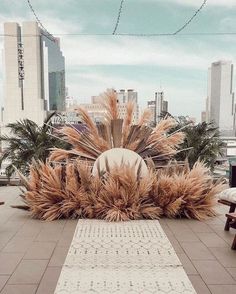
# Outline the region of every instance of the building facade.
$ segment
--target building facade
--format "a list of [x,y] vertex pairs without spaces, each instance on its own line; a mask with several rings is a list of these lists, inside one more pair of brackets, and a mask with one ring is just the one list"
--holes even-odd
[[217,61],[219,62],[214,62],[208,70],[208,93],[206,103],[206,121],[214,121],[219,128],[220,132],[222,136],[235,136],[235,107],[233,87],[233,65],[231,61]]
[[104,122],[106,115],[107,112],[104,106],[100,103],[84,103],[79,105],[86,110],[91,118],[96,123]]
[[202,111],[201,114],[201,121],[202,123],[207,121],[206,112],[207,111]]
[[147,103],[147,107],[149,110],[151,115],[150,116],[150,122],[151,126],[155,126],[156,123],[155,122],[157,121],[156,116],[157,107],[156,102],[155,100],[149,100]]
[[120,104],[125,103],[129,103],[127,102],[131,101],[136,104],[138,104],[138,93],[132,89],[127,89],[127,91],[124,89],[122,89],[117,92],[117,94],[118,100]]
[[76,100],[71,96],[66,96],[65,101],[65,106],[66,110],[73,110],[78,107],[78,103],[77,100]]
[[168,112],[168,101],[164,100],[164,92],[162,91],[160,92],[156,92],[155,95],[155,100],[149,100],[147,103],[148,109],[150,110],[151,114],[151,125],[155,126],[163,117],[164,114]]
[[41,29],[36,22],[23,22],[22,26],[14,22],[4,23],[4,35],[5,33],[3,54],[4,60],[4,102],[3,121],[4,125],[26,118],[35,121],[38,125],[42,124],[48,112],[56,110],[61,111],[65,110],[65,61],[60,48],[59,40],[48,34]]
[[57,125],[62,125],[60,126],[67,125],[75,125],[82,124],[81,118],[78,112],[74,110],[68,110],[57,113],[55,116],[53,116],[51,120],[52,124]]
[[[123,119],[125,117],[126,113],[126,107],[128,102],[130,101],[134,103],[134,109],[132,123],[135,124],[139,121],[139,116],[138,93],[133,90],[128,89],[130,90],[124,91],[126,90],[121,90],[117,92],[117,101],[118,105],[119,117]],[[79,105],[82,107],[87,110],[91,118],[96,122],[103,122],[106,116],[106,110],[103,104],[103,97],[102,95],[100,96],[92,96],[91,99],[91,103],[86,103]]]

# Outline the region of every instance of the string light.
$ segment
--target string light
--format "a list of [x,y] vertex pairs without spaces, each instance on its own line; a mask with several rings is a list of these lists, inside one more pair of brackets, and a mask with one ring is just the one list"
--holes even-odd
[[204,0],[202,4],[196,11],[190,19],[181,27],[176,31],[172,34],[175,35],[176,35],[185,29],[193,20],[204,7],[206,5],[207,1],[208,0]]
[[[52,35],[60,37],[67,36],[79,36],[104,36],[121,37],[125,36],[134,37],[167,37],[165,36],[174,37],[197,36],[224,36],[229,35],[233,36],[236,35],[236,32],[203,32],[205,33],[199,32],[195,32],[197,33],[183,33],[175,35],[172,33],[152,33],[154,34],[137,33],[131,34],[133,33],[118,33],[114,35],[110,33],[98,33],[94,34],[86,33],[55,33]],[[22,34],[22,36],[27,37],[38,37],[41,35],[39,34]],[[0,37],[17,37],[17,35],[15,34],[0,34]]]
[[54,41],[55,41],[55,39],[52,34],[49,33],[49,32],[42,23],[38,16],[37,15],[30,1],[31,0],[26,0],[30,9],[34,15],[37,22],[41,27],[44,31],[43,33],[42,31],[42,35],[43,35],[49,39],[49,40]]
[[113,35],[115,35],[120,22],[120,18],[122,13],[123,3],[124,5],[124,0],[121,0],[121,1],[118,13],[117,19],[114,30],[113,31]]
[[[123,10],[124,0],[121,0],[119,8],[116,22],[112,35],[116,35],[137,36],[163,36],[176,35],[178,34],[186,28],[194,19],[200,12],[205,6],[207,2],[207,0],[204,0],[200,7],[196,10],[192,17],[182,26],[179,29],[172,33],[164,33],[144,34],[139,33],[135,34],[121,34],[123,33],[118,34],[116,33],[120,22],[121,15]],[[28,5],[35,17],[37,22],[38,22],[42,29],[47,33],[46,38],[48,34],[55,42],[55,40],[52,34],[50,34],[41,21],[37,15],[30,1],[31,0],[27,0]],[[98,35],[105,35],[103,36],[110,35],[111,34],[80,34],[83,35]],[[73,34],[76,35],[81,35],[79,34]]]

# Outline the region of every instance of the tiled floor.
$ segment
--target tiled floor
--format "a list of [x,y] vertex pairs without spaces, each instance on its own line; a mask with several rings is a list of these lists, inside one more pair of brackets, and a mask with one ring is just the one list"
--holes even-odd
[[0,200],[5,201],[5,205],[0,206],[0,294],[53,294],[70,244],[72,239],[77,222],[76,220],[64,220],[53,222],[46,222],[30,219],[28,212],[11,208],[10,205],[22,203],[18,198],[19,190],[17,187],[0,187]]
[[224,205],[216,207],[219,214],[218,217],[202,222],[191,220],[177,220],[163,219],[160,221],[163,228],[179,257],[194,287],[199,294],[224,294],[222,293],[232,294],[236,294],[236,252],[230,249],[236,230],[231,229],[230,233],[224,231],[225,214],[228,208]]
[[[0,206],[0,294],[53,294],[53,293],[75,229],[77,221],[69,220],[65,220],[52,222],[45,222],[31,219],[27,212],[10,208],[10,205],[20,203],[18,198],[19,192],[18,188],[14,187],[0,187],[0,201],[5,201],[5,205]],[[190,220],[175,220],[163,219],[160,221],[163,228],[184,266],[186,271],[198,294],[220,294],[224,293],[231,294],[236,294],[236,251],[232,251],[230,248],[234,235],[236,231],[226,232],[223,230],[225,218],[224,215],[228,207],[218,206],[219,216],[215,218],[202,222]]]
[[86,219],[78,221],[75,233],[59,279],[55,294],[70,293],[107,293],[105,294],[143,293],[196,294],[196,293],[174,249],[162,228],[158,220],[143,220],[120,222],[109,222],[102,220],[91,220]]

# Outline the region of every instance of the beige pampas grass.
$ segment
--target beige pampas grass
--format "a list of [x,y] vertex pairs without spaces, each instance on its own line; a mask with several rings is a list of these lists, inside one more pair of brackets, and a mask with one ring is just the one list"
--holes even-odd
[[141,126],[145,125],[149,123],[151,118],[151,111],[149,109],[145,109],[142,114],[139,120],[138,125]]
[[77,130],[72,127],[67,126],[65,127],[64,127],[60,130],[58,131],[64,138],[65,139],[72,145],[77,145],[81,137],[81,135]]
[[[33,217],[40,219],[53,221],[52,220],[63,218],[72,218],[81,216],[80,205],[81,192],[79,183],[77,180],[76,170],[74,165],[70,164],[65,167],[60,165],[53,167],[50,165],[39,162],[31,166],[29,184],[25,186],[27,190],[22,196],[25,203],[28,207]],[[37,185],[33,184],[35,181],[35,177],[37,177]]]
[[122,143],[126,142],[132,122],[134,110],[134,103],[130,101],[127,104],[125,119],[124,118],[122,133]]
[[[82,120],[85,124],[88,130],[88,136],[86,132],[83,133],[83,137],[87,137],[88,143],[91,145],[97,146],[99,151],[102,152],[108,149],[109,148],[107,142],[103,140],[100,136],[97,128],[96,125],[90,117],[87,111],[81,107],[77,109],[78,112],[82,118]],[[79,144],[80,146],[82,142],[83,142],[85,138],[81,138]]]
[[[191,171],[187,163],[182,166],[172,160],[184,138],[183,133],[179,131],[171,132],[176,123],[172,118],[163,119],[154,129],[147,125],[149,117],[149,111],[145,111],[137,125],[132,124],[134,104],[128,103],[125,119],[120,119],[117,102],[117,93],[113,90],[109,90],[104,95],[108,118],[105,124],[96,125],[83,108],[77,109],[86,127],[83,131],[78,131],[72,126],[64,128],[60,130],[64,140],[72,145],[72,150],[53,149],[47,163],[35,162],[30,166],[30,178],[19,175],[26,190],[22,192],[22,198],[25,204],[20,208],[29,209],[33,217],[45,220],[52,220],[62,218],[97,218],[109,221],[122,221],[138,219],[159,219],[162,215],[170,218],[183,217],[201,220],[214,215],[215,196],[224,188],[220,182],[214,183],[208,169],[200,162],[196,163]],[[121,166],[109,167],[108,161],[106,172],[93,176],[91,172],[91,167],[95,160],[105,151],[114,147],[128,148],[139,154],[148,163],[148,176],[140,177],[140,170],[136,175],[134,166],[130,166],[123,162]]]
[[77,111],[81,117],[83,122],[84,122],[90,133],[96,138],[98,137],[98,132],[95,124],[91,118],[88,113],[84,108],[80,107],[77,110]]
[[92,176],[91,169],[88,165],[83,162],[76,161],[65,166],[58,165],[53,166],[49,163],[45,164],[41,162],[35,163],[31,166],[30,175],[30,179],[24,179],[23,183],[26,189],[22,196],[23,200],[25,204],[22,208],[28,207],[33,217],[45,220],[52,220],[62,218],[97,218],[109,221],[123,221],[141,219],[157,219],[164,215],[169,218],[184,217],[201,220],[215,215],[214,206],[216,201],[215,197],[224,187],[221,182],[214,184],[208,170],[203,164],[199,162],[190,170],[188,166],[180,166],[176,163],[173,163],[167,167],[156,171],[152,168],[150,168],[147,176],[141,178],[139,172],[136,174],[133,167],[125,164],[111,168],[110,167],[108,173]]
[[188,165],[180,167],[172,166],[159,170],[157,174],[158,181],[156,183],[156,193],[157,197],[154,197],[155,204],[162,208],[164,215],[171,218],[184,216],[185,217],[201,220],[215,215],[214,207],[216,200],[215,196],[224,189],[224,185],[220,182],[214,184],[208,168],[198,161],[190,171]]
[[[101,188],[98,199],[98,206],[95,211],[98,217],[109,221],[124,221],[128,220],[141,219],[146,214],[145,210],[146,206],[144,206],[145,200],[151,187],[151,183],[150,178],[139,179],[139,174],[135,174],[134,167],[125,164],[122,166],[116,166],[110,170],[110,173],[106,174],[103,180],[102,188]],[[159,218],[159,210],[156,209],[155,212],[155,218]],[[152,209],[152,216],[154,212]]]
[[107,119],[110,120],[114,120],[119,119],[119,115],[118,104],[117,100],[118,100],[117,94],[114,89],[108,89],[102,96],[104,102],[103,103],[107,111]]
[[145,110],[142,115],[137,125],[132,124],[134,108],[134,104],[130,101],[126,106],[126,113],[124,120],[119,118],[119,113],[117,93],[112,89],[104,93],[103,97],[107,115],[107,119],[105,123],[96,125],[89,116],[86,110],[79,108],[78,111],[86,127],[85,131],[77,131],[72,126],[63,128],[60,132],[63,136],[63,140],[68,141],[72,146],[72,150],[66,151],[59,149],[53,149],[49,158],[52,161],[66,161],[80,157],[80,158],[95,161],[100,154],[111,148],[126,148],[134,151],[144,158],[151,157],[157,168],[165,166],[178,151],[178,149],[184,138],[183,133],[179,132],[170,133],[170,130],[176,125],[176,121],[171,118],[164,119],[153,129],[147,125],[150,118],[150,110]]
[[64,161],[69,159],[71,154],[70,151],[64,150],[65,149],[56,148],[52,148],[51,151],[49,158],[49,161],[58,161],[56,162]]

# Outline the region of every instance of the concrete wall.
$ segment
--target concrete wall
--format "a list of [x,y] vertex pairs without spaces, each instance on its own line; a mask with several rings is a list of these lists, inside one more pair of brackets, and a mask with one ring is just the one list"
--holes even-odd
[[213,120],[219,128],[222,134],[227,136],[230,135],[234,135],[235,130],[234,121],[235,112],[234,109],[234,94],[232,90],[233,86],[233,66],[231,61],[221,61],[217,62],[213,62],[208,74],[208,95],[209,113],[206,115],[209,116],[209,121]]
[[[53,96],[54,102],[58,103],[58,110],[65,110],[65,61],[57,41],[50,40],[38,26],[37,22],[23,22],[21,27],[16,23],[4,23],[4,33],[12,36],[5,36],[4,43],[4,50],[3,55],[5,67],[4,80],[4,100],[3,125],[22,119],[29,119],[42,126],[44,120],[47,115],[47,111],[50,110],[50,84],[49,73],[62,73],[52,87],[54,93],[58,93],[58,97]],[[24,75],[23,79],[19,79],[19,44],[21,44],[23,49],[23,59]]]

